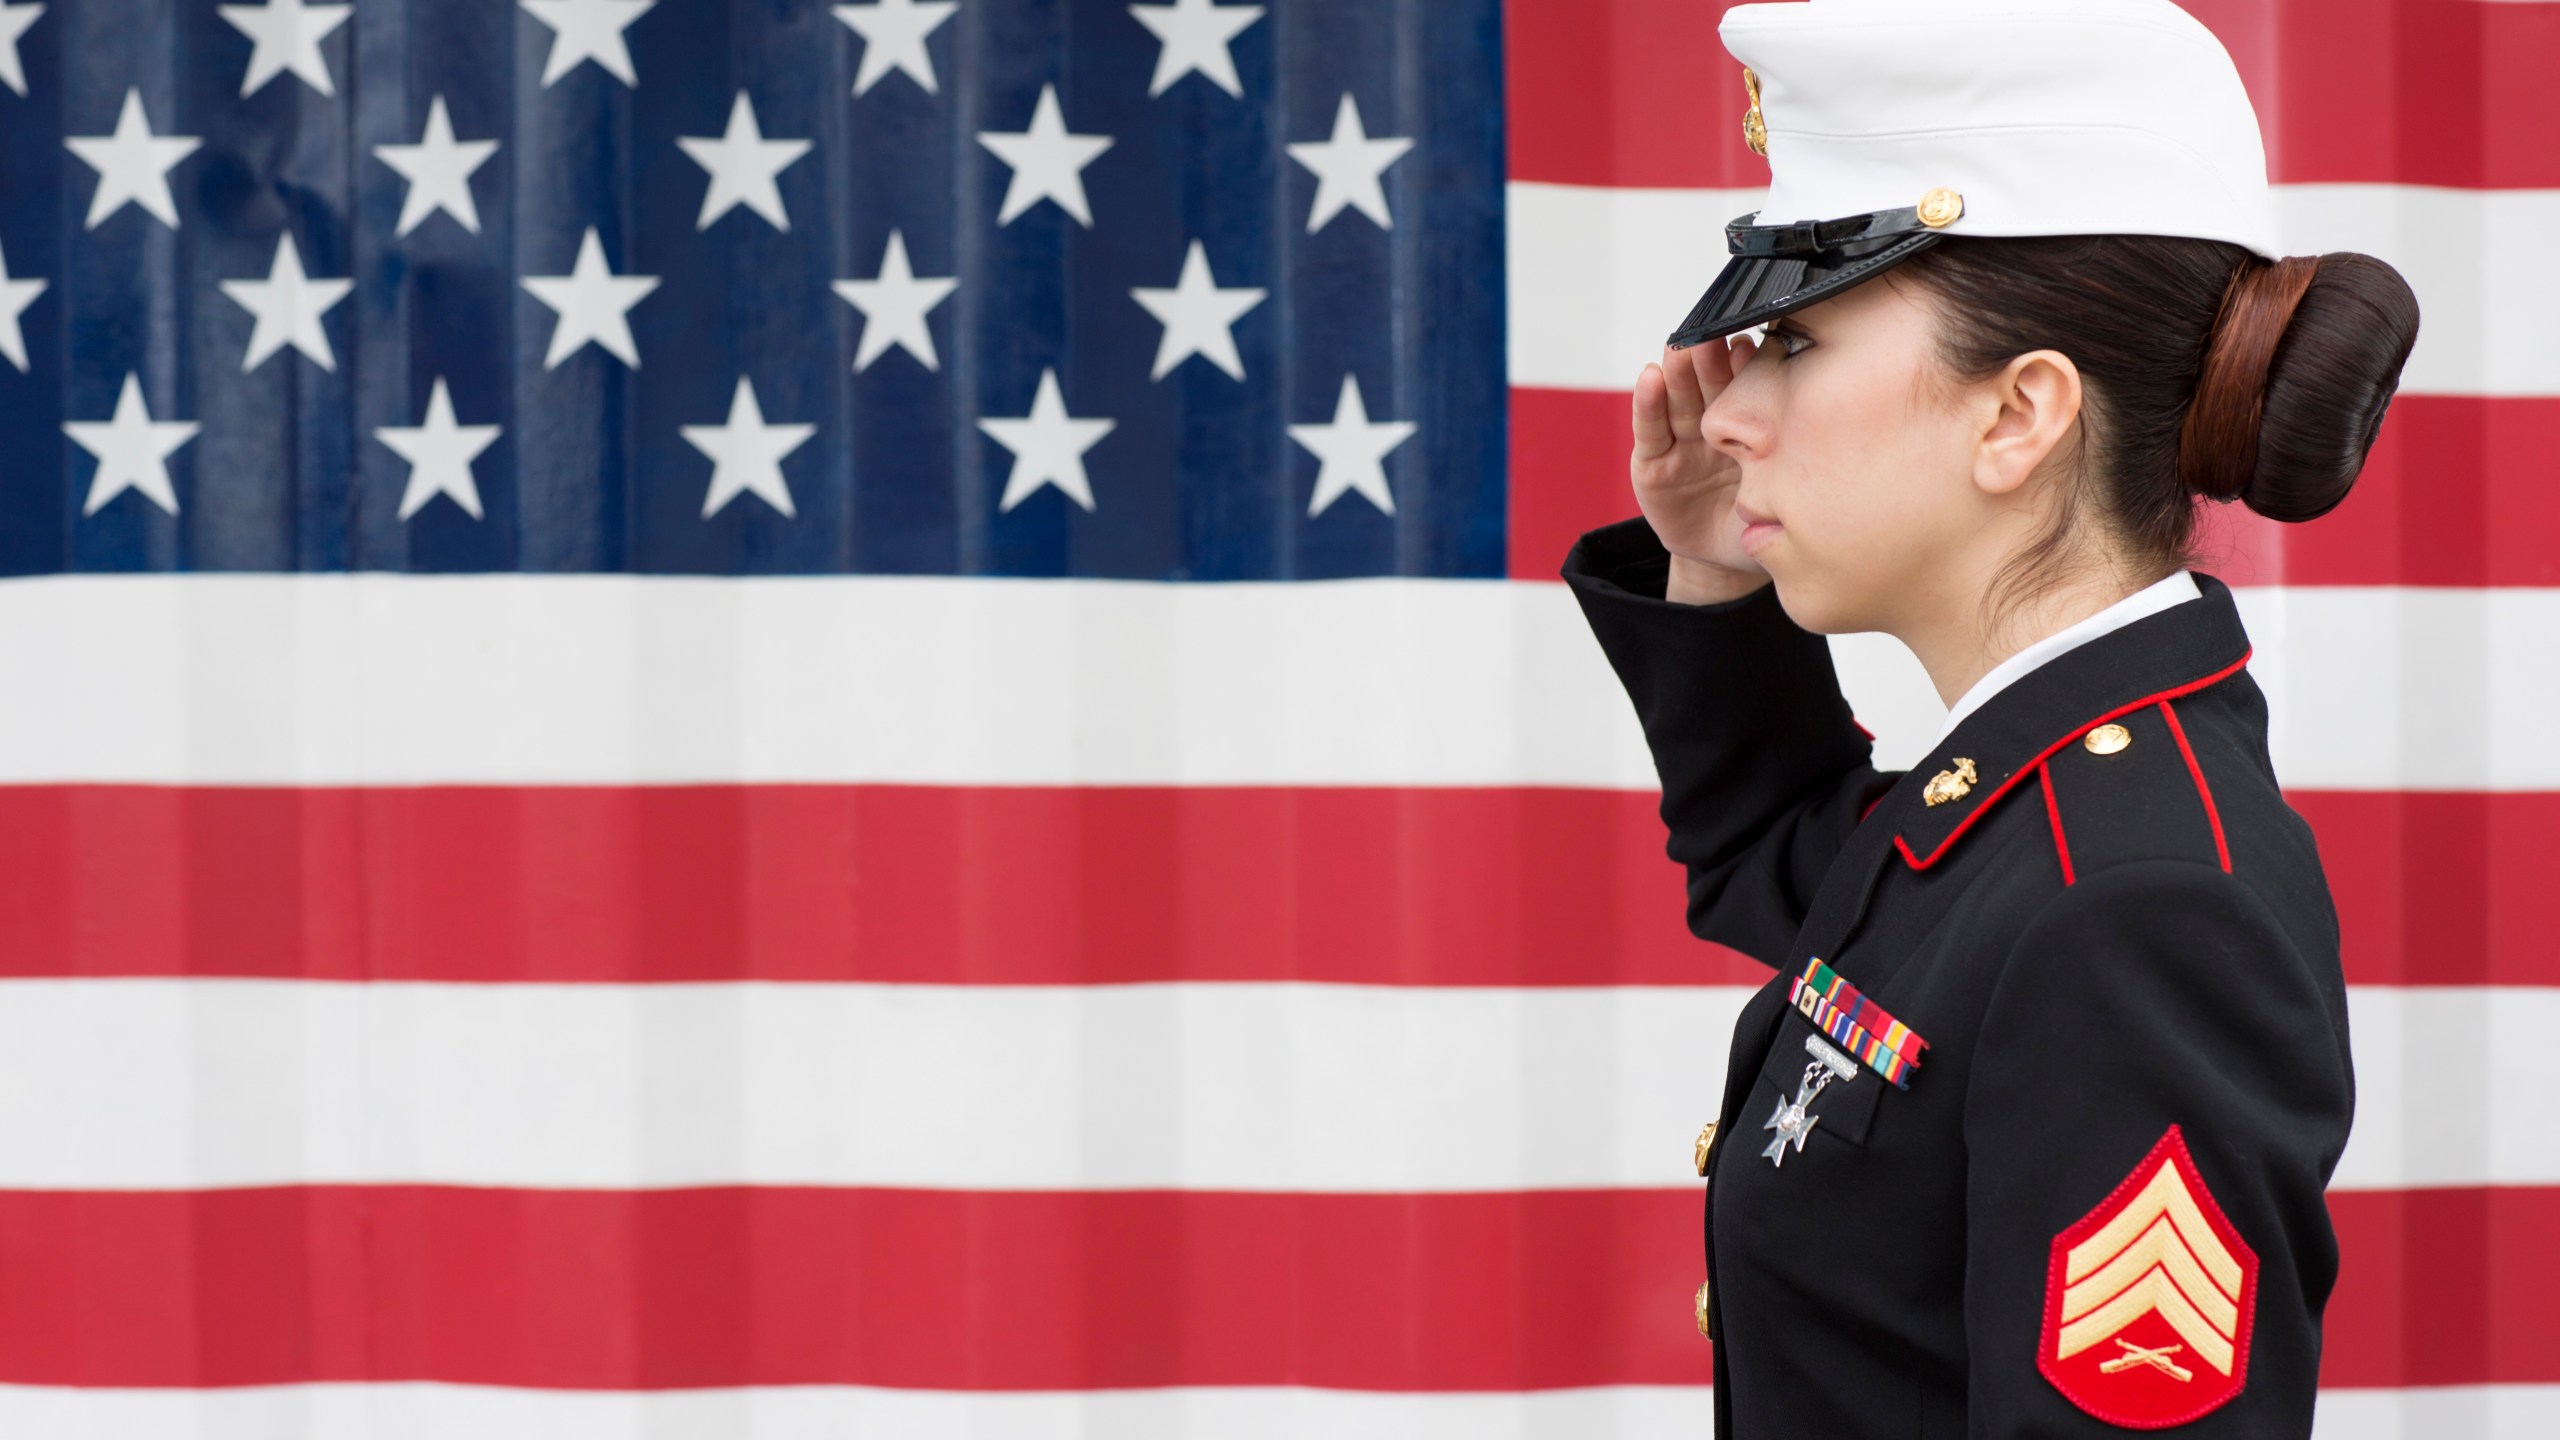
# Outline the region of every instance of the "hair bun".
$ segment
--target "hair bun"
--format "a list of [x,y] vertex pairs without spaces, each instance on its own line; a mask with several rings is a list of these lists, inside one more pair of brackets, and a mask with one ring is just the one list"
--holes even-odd
[[2192,494],[2220,500],[2240,498],[2256,512],[2280,521],[2302,521],[2324,514],[2345,498],[2364,463],[2416,336],[2419,314],[2415,297],[2397,270],[2372,256],[2345,252],[2267,262],[2252,258],[2233,274],[2208,340],[2197,387],[2179,436],[2179,479]]

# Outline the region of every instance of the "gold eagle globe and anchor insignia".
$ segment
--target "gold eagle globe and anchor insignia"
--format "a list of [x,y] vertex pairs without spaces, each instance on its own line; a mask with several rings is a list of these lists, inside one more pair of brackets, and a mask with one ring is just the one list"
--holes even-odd
[[1967,796],[1978,775],[1974,761],[1966,757],[1953,757],[1953,770],[1940,770],[1928,781],[1923,792],[1924,805],[1932,807]]
[[1759,85],[1756,75],[1750,67],[1745,66],[1742,71],[1748,102],[1743,124],[1745,143],[1754,154],[1765,158],[1767,154],[1767,135],[1764,117],[1762,112]]

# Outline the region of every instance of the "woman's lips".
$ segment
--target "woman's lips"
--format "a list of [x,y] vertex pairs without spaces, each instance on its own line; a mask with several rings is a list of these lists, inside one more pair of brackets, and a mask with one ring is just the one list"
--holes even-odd
[[1739,539],[1740,547],[1746,555],[1753,554],[1782,530],[1781,523],[1773,521],[1760,521],[1745,525]]

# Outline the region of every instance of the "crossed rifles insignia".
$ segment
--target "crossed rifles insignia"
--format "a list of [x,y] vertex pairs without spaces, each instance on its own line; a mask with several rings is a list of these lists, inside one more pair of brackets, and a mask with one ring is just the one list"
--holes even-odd
[[2174,1344],[2155,1348],[2140,1346],[2118,1336],[2114,1342],[2126,1353],[2100,1363],[2099,1370],[2105,1374],[2116,1374],[2138,1365],[2148,1365],[2183,1383],[2193,1381],[2193,1372],[2168,1358],[2181,1350],[2183,1346]]

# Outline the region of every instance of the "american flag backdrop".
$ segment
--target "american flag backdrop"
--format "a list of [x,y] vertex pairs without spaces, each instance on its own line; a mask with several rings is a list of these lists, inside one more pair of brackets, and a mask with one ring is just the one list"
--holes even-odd
[[[1731,1016],[1766,969],[1686,936],[1642,736],[1554,570],[1576,532],[1627,515],[1625,394],[1763,186],[1712,0],[352,0],[0,0],[0,1435],[12,1437],[1649,1436],[1706,1432],[1694,1130],[1712,1111]],[[2289,793],[2317,829],[2342,918],[2361,1094],[2332,1199],[2346,1266],[2328,1313],[2323,1438],[2560,1435],[2560,743],[2560,4],[2552,0],[2188,0],[2230,47],[2263,114],[2290,252],[2362,249],[2402,268],[2426,310],[2405,386],[2353,498],[2305,528],[2216,513],[2211,568],[2238,587]],[[1939,706],[1893,641],[1834,642],[1883,764],[1916,757]]]

